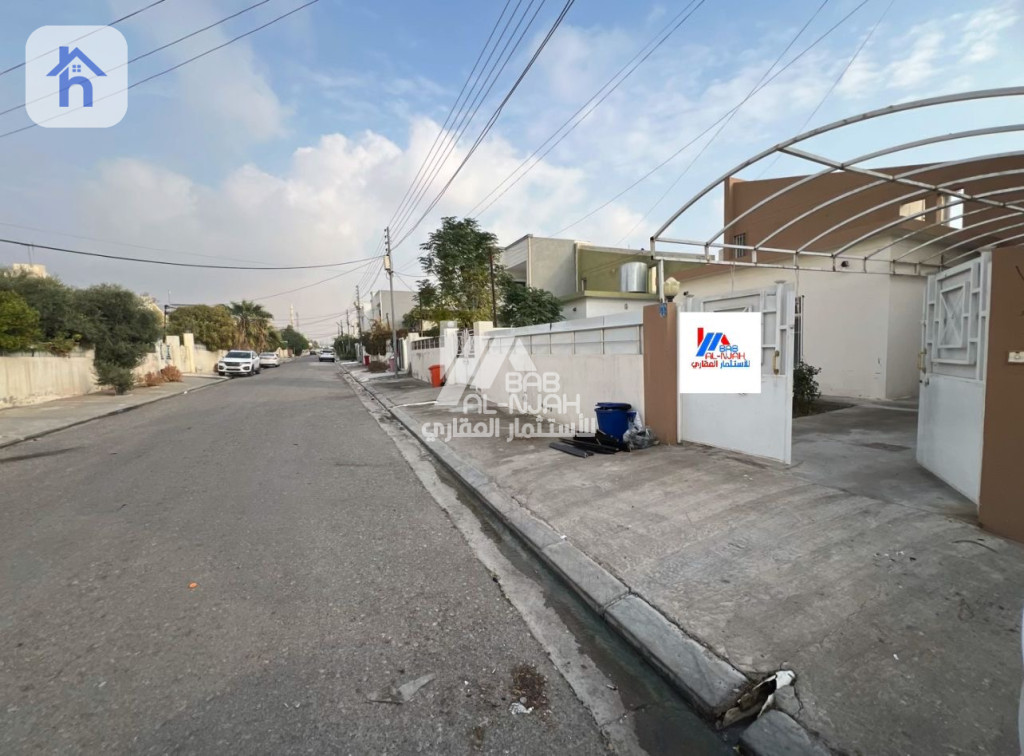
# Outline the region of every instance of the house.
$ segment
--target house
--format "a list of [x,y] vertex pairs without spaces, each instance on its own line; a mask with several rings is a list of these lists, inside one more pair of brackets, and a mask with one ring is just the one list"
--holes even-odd
[[[391,292],[385,288],[372,293],[370,303],[370,320],[378,320],[383,323],[390,324],[392,315]],[[405,317],[416,305],[415,292],[395,290],[394,295],[394,318],[398,328],[402,328],[402,324]]]
[[81,75],[83,65],[91,71],[93,75],[99,77],[106,76],[105,72],[94,63],[76,46],[72,51],[66,46],[59,46],[59,63],[47,73],[48,77],[59,76],[59,106],[63,108],[69,107],[69,98],[70,88],[75,85],[82,87],[82,95],[83,107],[93,107],[93,88],[91,80],[87,77]]
[[1024,172],[1024,157],[1012,156],[949,163],[876,168],[877,173],[912,176],[920,182],[949,188],[944,192],[916,189],[860,173],[834,172],[813,178],[798,176],[752,181],[730,178],[724,182],[724,222],[717,245],[706,248],[714,265],[663,254],[666,295],[700,297],[764,288],[782,280],[794,284],[797,296],[796,358],[822,369],[817,379],[824,394],[875,399],[915,398],[918,392],[921,325],[927,274],[977,256],[980,250],[1014,239],[1023,229],[1005,225],[1006,211],[992,205],[956,198],[960,195],[1010,201],[1021,194],[1018,175]]
[[649,251],[600,246],[580,241],[526,235],[503,249],[501,261],[514,281],[532,287],[547,290],[560,299],[563,305],[563,317],[567,320],[609,315],[638,310],[646,304],[657,302],[654,269]]

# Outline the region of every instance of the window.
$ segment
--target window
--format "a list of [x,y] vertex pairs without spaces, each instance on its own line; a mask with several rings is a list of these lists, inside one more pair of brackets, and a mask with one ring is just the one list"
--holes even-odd
[[[733,236],[733,244],[738,247],[746,245],[746,233],[741,233]],[[749,254],[749,250],[745,249],[734,249],[734,259],[739,259],[746,258]]]
[[[964,200],[944,195],[942,199],[943,206],[942,221],[952,228],[958,230],[963,228]],[[958,195],[962,198],[965,194],[964,188],[958,188],[953,190]]]
[[914,219],[920,220],[923,218],[920,214],[924,212],[926,208],[926,201],[921,199],[901,204],[899,207],[899,213],[900,217],[909,217],[914,216]]

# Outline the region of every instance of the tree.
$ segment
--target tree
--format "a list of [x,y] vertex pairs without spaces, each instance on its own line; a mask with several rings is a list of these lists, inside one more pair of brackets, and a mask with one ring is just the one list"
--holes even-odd
[[0,351],[21,351],[31,346],[40,337],[39,324],[39,314],[18,294],[12,291],[0,291]]
[[362,344],[369,354],[374,355],[382,355],[387,353],[391,344],[391,329],[380,320],[374,320],[369,331],[362,334]]
[[420,282],[417,298],[418,317],[437,321],[451,319],[458,321],[460,327],[470,327],[473,322],[492,319],[491,264],[494,259],[496,276],[502,272],[496,261],[500,251],[497,247],[497,237],[492,233],[483,231],[475,219],[443,217],[441,228],[431,233],[427,241],[420,247],[426,254],[419,258],[422,268],[437,279],[436,285],[425,280]]
[[498,320],[502,327],[518,327],[557,322],[563,319],[561,301],[550,292],[516,283],[506,276],[502,279],[501,294],[501,303],[498,310]]
[[170,313],[168,321],[168,334],[179,335],[189,332],[193,334],[197,342],[212,350],[229,349],[235,344],[236,325],[231,313],[224,305],[191,305],[179,307]]
[[240,302],[231,302],[229,309],[235,320],[235,347],[249,349],[259,352],[266,349],[269,332],[273,315],[261,305],[245,299]]
[[347,335],[338,335],[334,342],[334,349],[339,359],[346,359],[351,360],[356,358],[356,351],[355,347],[358,341],[355,336]]
[[36,345],[58,354],[67,354],[82,337],[83,323],[74,301],[74,290],[54,277],[43,278],[25,273],[15,273],[8,269],[0,269],[0,291],[16,292],[39,316],[39,334]]
[[286,347],[289,348],[296,356],[308,350],[310,346],[308,339],[290,325],[284,328],[280,333],[281,339]]
[[95,347],[95,362],[98,369],[103,364],[129,369],[134,369],[151,349],[160,335],[157,314],[145,305],[135,293],[116,285],[102,284],[74,292],[74,302],[83,322],[83,339]]

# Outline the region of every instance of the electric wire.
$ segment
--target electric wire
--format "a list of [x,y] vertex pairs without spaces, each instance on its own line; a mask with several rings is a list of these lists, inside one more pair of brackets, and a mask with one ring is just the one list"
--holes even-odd
[[119,261],[191,268],[257,271],[275,271],[320,269],[345,266],[374,259],[366,258],[341,262],[310,265],[290,266],[236,266],[193,263],[189,263],[122,256],[47,245],[5,238],[0,238],[0,243],[19,245],[27,248],[72,254],[82,256],[115,260]]
[[[174,71],[256,33],[316,3],[320,0],[308,0],[303,4],[282,14],[263,24],[193,56],[168,68],[139,80],[124,88],[95,99],[94,103],[132,89]],[[5,132],[0,134],[1,139],[33,128],[41,124],[34,122],[25,126]],[[40,123],[45,123],[81,109],[82,105],[46,119]]]
[[[114,26],[121,22],[140,14],[166,1],[167,0],[157,0],[137,10],[120,17],[108,23],[106,26]],[[0,71],[0,77],[24,67],[28,61],[23,61]],[[93,30],[71,41],[76,42],[89,36],[98,30]],[[58,51],[56,49],[32,59],[34,61]]]
[[[116,70],[155,54],[237,17],[271,1],[269,0],[261,0],[253,4],[219,20],[151,50],[128,60],[124,63],[107,69],[108,72]],[[48,99],[51,95],[44,95],[33,100],[0,111],[0,116],[8,114],[40,101]],[[86,77],[91,80],[97,78],[95,74]]]
[[687,164],[680,174],[657,200],[648,209],[616,244],[620,244],[632,234],[637,228],[675,188],[727,127],[749,99],[757,92],[758,88],[778,65],[793,46],[830,1],[823,0],[803,25],[790,40],[768,68],[764,72],[738,106],[730,111],[727,116],[720,124],[717,129]]
[[83,240],[158,252],[211,259],[220,259],[259,264],[259,261],[243,258],[237,258],[226,256],[217,256],[138,244],[82,235],[74,234],[38,227],[0,221],[0,226],[4,226],[39,232]]
[[[890,1],[868,33],[862,40],[851,57],[842,69],[822,98],[796,131],[796,133],[803,133],[853,65],[893,6],[895,0]],[[761,179],[777,162],[781,156],[777,154],[762,170],[755,179]]]
[[324,279],[305,285],[272,294],[252,298],[252,301],[261,301],[282,296],[321,285],[330,281],[336,280],[344,276],[349,275],[369,265],[374,261],[371,260],[358,267],[339,273]]
[[[512,0],[506,0],[501,13],[495,22],[479,54],[458,95],[452,105],[432,144],[412,181],[401,199],[397,208],[389,221],[388,226],[393,225],[399,212],[403,209],[406,201],[410,194],[418,185],[428,163],[432,158],[441,138],[450,123],[454,123],[453,118],[466,90],[473,78],[483,56],[490,44]],[[456,121],[462,111],[460,107],[459,114],[454,117]],[[465,101],[468,102],[468,94]]]
[[530,0],[523,14],[517,22],[503,48],[487,73],[483,86],[474,99],[471,105],[472,109],[456,127],[455,132],[446,142],[446,146],[443,153],[436,162],[430,175],[423,183],[403,213],[393,225],[396,236],[405,230],[405,225],[416,210],[423,198],[431,189],[437,176],[444,168],[450,156],[475,119],[477,114],[525,38],[546,0],[542,0],[510,49],[509,46],[536,1]]
[[[732,111],[742,106],[750,96],[748,96],[677,150],[615,195],[568,225],[555,232],[552,236],[558,236],[593,216],[626,194],[676,158],[684,151],[702,138],[729,116]],[[753,94],[762,90],[826,38],[866,4],[870,0],[863,0],[855,6],[844,16],[765,81],[760,86]]]
[[508,92],[499,104],[478,137],[454,172],[429,205],[416,221],[397,242],[392,245],[392,250],[396,249],[409,237],[432,210],[440,200],[480,145],[498,119],[504,107],[522,82],[559,27],[576,0],[567,0],[558,16],[516,80]]
[[[706,0],[694,0],[674,17],[601,87],[525,159],[467,213],[467,217],[478,217],[483,214],[543,160],[549,153],[581,124],[700,8]],[[538,158],[507,186],[501,188],[535,157]],[[594,104],[573,124],[573,120],[592,103]],[[569,128],[559,136],[560,132],[571,124]],[[498,194],[488,201],[497,191]],[[537,157],[541,150],[545,151]],[[486,202],[483,208],[476,212]]]

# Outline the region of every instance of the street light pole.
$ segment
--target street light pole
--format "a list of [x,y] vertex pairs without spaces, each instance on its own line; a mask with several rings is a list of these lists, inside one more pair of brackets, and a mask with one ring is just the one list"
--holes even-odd
[[392,337],[392,349],[394,364],[394,378],[398,376],[397,326],[395,319],[394,288],[393,283],[394,272],[392,264],[391,253],[390,231],[389,227],[385,229],[385,268],[389,278],[390,300],[390,306],[391,312],[390,321]]

